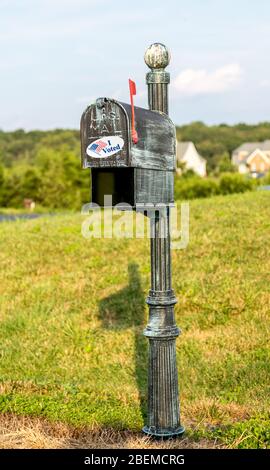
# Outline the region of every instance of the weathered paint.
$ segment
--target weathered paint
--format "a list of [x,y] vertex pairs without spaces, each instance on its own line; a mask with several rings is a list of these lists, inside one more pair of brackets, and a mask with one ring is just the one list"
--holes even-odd
[[[90,105],[82,115],[81,124],[81,138],[82,164],[83,168],[104,167],[129,167],[162,170],[169,170],[174,171],[175,165],[176,142],[175,127],[173,123],[167,115],[145,109],[139,107],[135,107],[135,112],[136,128],[138,136],[138,144],[133,144],[131,136],[131,106],[125,103],[121,103],[109,98],[98,98],[94,104]],[[105,138],[108,136],[115,136],[123,139],[124,143],[123,148],[116,154],[107,156],[107,158],[98,159],[88,154],[87,150],[92,143],[99,139]]]

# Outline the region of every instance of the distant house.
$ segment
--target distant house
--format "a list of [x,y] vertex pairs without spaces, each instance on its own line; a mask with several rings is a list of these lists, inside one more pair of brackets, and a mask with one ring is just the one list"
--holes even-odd
[[24,208],[26,209],[30,209],[28,210],[33,211],[35,208],[35,202],[31,199],[24,199],[23,204],[24,204]]
[[181,174],[182,171],[179,164],[184,164],[186,170],[191,169],[197,174],[202,177],[206,176],[206,161],[198,152],[193,142],[185,142],[177,141],[177,172]]
[[245,143],[241,145],[233,151],[232,156],[232,163],[238,167],[238,171],[243,174],[248,173],[255,177],[262,176],[270,170],[270,139],[263,142],[259,142]]

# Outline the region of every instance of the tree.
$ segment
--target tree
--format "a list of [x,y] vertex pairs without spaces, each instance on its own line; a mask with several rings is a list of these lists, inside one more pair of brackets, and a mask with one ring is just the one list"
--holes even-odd
[[224,154],[220,156],[219,164],[218,165],[219,173],[229,172],[232,173],[236,172],[237,170],[236,166],[232,164],[230,157],[228,153],[229,152],[224,152]]
[[4,192],[4,180],[5,182],[4,173],[4,169],[2,165],[0,165],[0,206],[3,206]]

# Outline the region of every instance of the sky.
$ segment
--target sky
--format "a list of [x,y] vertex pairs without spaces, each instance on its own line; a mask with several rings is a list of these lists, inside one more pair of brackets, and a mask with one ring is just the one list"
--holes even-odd
[[105,96],[129,102],[128,78],[133,79],[138,87],[134,105],[147,107],[147,97],[145,75],[148,69],[143,60],[145,50],[153,42],[163,42],[171,50],[171,62],[166,71],[171,73],[170,96],[170,115],[177,125],[200,120],[208,124],[270,121],[270,0],[136,0],[0,0],[0,130],[27,129],[79,128],[80,117],[84,109],[99,96]]

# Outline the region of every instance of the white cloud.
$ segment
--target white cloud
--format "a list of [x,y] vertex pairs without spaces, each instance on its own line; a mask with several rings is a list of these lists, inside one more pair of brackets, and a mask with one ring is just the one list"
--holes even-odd
[[173,82],[174,87],[179,94],[186,95],[212,94],[224,92],[235,87],[240,82],[243,72],[241,68],[238,64],[228,64],[218,68],[211,73],[204,69],[185,69],[177,76]]

